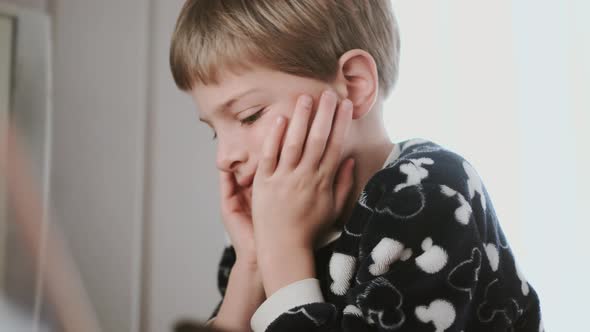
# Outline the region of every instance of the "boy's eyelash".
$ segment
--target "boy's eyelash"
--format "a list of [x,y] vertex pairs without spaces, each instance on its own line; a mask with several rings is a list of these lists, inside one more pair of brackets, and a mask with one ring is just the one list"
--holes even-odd
[[265,109],[266,108],[262,108],[262,109],[255,113],[241,120],[240,121],[242,125],[244,124],[249,125],[253,123],[260,118],[260,117]]
[[[261,117],[263,112],[266,108],[263,108],[257,112],[241,120],[240,121],[242,125],[247,124],[245,125],[250,125],[252,124]],[[217,135],[215,131],[212,140],[215,140],[217,137]]]

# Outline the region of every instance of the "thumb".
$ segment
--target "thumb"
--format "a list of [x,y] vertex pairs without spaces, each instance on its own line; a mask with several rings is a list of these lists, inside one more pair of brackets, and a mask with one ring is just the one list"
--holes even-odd
[[355,163],[354,159],[350,158],[341,164],[338,170],[337,174],[335,178],[336,179],[334,191],[335,191],[335,201],[336,213],[339,214],[341,213],[344,206],[352,188],[354,181],[354,169]]

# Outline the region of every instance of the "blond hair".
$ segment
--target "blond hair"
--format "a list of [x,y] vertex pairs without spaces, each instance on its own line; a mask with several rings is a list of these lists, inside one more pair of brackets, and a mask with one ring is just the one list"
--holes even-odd
[[219,82],[220,69],[236,72],[259,65],[290,74],[330,82],[337,75],[339,57],[350,49],[362,49],[372,55],[376,63],[381,93],[386,97],[397,81],[400,43],[397,23],[388,0],[187,0],[181,11],[172,38],[170,53],[170,65],[175,82],[181,90],[190,91],[196,83],[209,84]]

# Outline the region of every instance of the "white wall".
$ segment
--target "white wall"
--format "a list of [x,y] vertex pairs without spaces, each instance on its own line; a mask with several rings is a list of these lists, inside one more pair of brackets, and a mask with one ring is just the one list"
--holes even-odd
[[177,90],[171,76],[168,61],[168,54],[171,34],[183,1],[154,1],[152,34],[153,40],[151,66],[153,73],[149,104],[151,108],[150,149],[150,192],[148,221],[150,226],[149,237],[149,276],[148,287],[149,310],[143,318],[150,328],[145,331],[164,331],[170,328],[174,321],[182,317],[206,319],[219,299],[216,287],[217,266],[224,240],[219,211],[217,175],[214,163],[215,149],[210,130],[198,121],[195,107],[189,97]]
[[47,0],[1,0],[0,2],[2,2],[12,4],[20,7],[45,11],[47,7]]
[[0,0],[26,7],[48,11],[52,18],[54,39],[54,92],[51,198],[56,222],[64,232],[104,331],[166,331],[180,318],[206,319],[219,299],[216,287],[216,270],[224,239],[219,214],[216,171],[214,165],[214,147],[209,130],[197,121],[194,106],[188,97],[177,90],[171,78],[168,62],[170,35],[183,1],[160,1],[138,0],[128,1],[54,0]]
[[54,23],[54,98],[51,197],[56,222],[65,234],[104,331],[166,331],[179,317],[206,319],[219,297],[216,290],[216,269],[223,241],[223,236],[218,214],[215,171],[213,162],[214,146],[209,140],[210,134],[203,125],[197,126],[195,111],[189,99],[177,90],[171,78],[167,58],[171,31],[183,1],[164,2],[143,0],[123,1],[60,0],[46,1],[10,0],[18,5],[42,10],[47,7]]
[[[12,73],[13,28],[13,23],[11,19],[0,16],[0,123],[6,123],[6,120],[9,116],[9,110],[11,99],[11,86],[12,78],[9,73]],[[0,290],[5,286],[4,280],[5,276],[5,265],[7,238],[7,222],[6,197],[5,193],[6,183],[4,179],[0,179]],[[4,135],[5,128],[0,124],[0,135]]]
[[138,331],[140,301],[142,225],[143,219],[142,213],[147,85],[148,0],[143,0],[55,0],[49,5],[54,22],[55,41],[54,46],[54,91],[52,175],[51,197],[55,213],[55,222],[60,225],[66,236],[102,325],[104,331]]

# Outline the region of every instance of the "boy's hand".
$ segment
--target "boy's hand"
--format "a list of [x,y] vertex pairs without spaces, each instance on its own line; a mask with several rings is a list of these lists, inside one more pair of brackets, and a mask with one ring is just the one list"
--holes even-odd
[[[253,183],[252,208],[257,255],[261,268],[262,276],[267,296],[279,288],[291,282],[314,276],[313,265],[313,252],[314,244],[319,233],[327,229],[340,215],[353,184],[353,173],[354,161],[349,159],[341,163],[344,139],[347,134],[352,118],[352,104],[348,99],[338,105],[337,95],[331,91],[323,94],[308,135],[307,131],[312,112],[313,100],[309,97],[303,96],[299,98],[281,150],[281,143],[286,125],[286,120],[280,117],[264,144],[262,155]],[[280,262],[286,262],[299,271],[289,271],[289,280],[281,279],[279,275],[288,275]],[[268,278],[274,279],[269,285]]]
[[250,319],[255,311],[265,299],[265,295],[260,272],[258,266],[254,241],[253,228],[247,193],[244,189],[237,184],[234,174],[219,170],[219,180],[221,196],[221,207],[223,222],[236,253],[236,261],[232,267],[224,298],[217,316],[212,325],[223,330],[232,331],[249,331]]
[[221,198],[221,210],[223,222],[236,253],[236,261],[242,264],[256,266],[256,251],[255,247],[252,220],[246,194],[238,185],[233,174],[225,171],[219,171],[219,179]]

